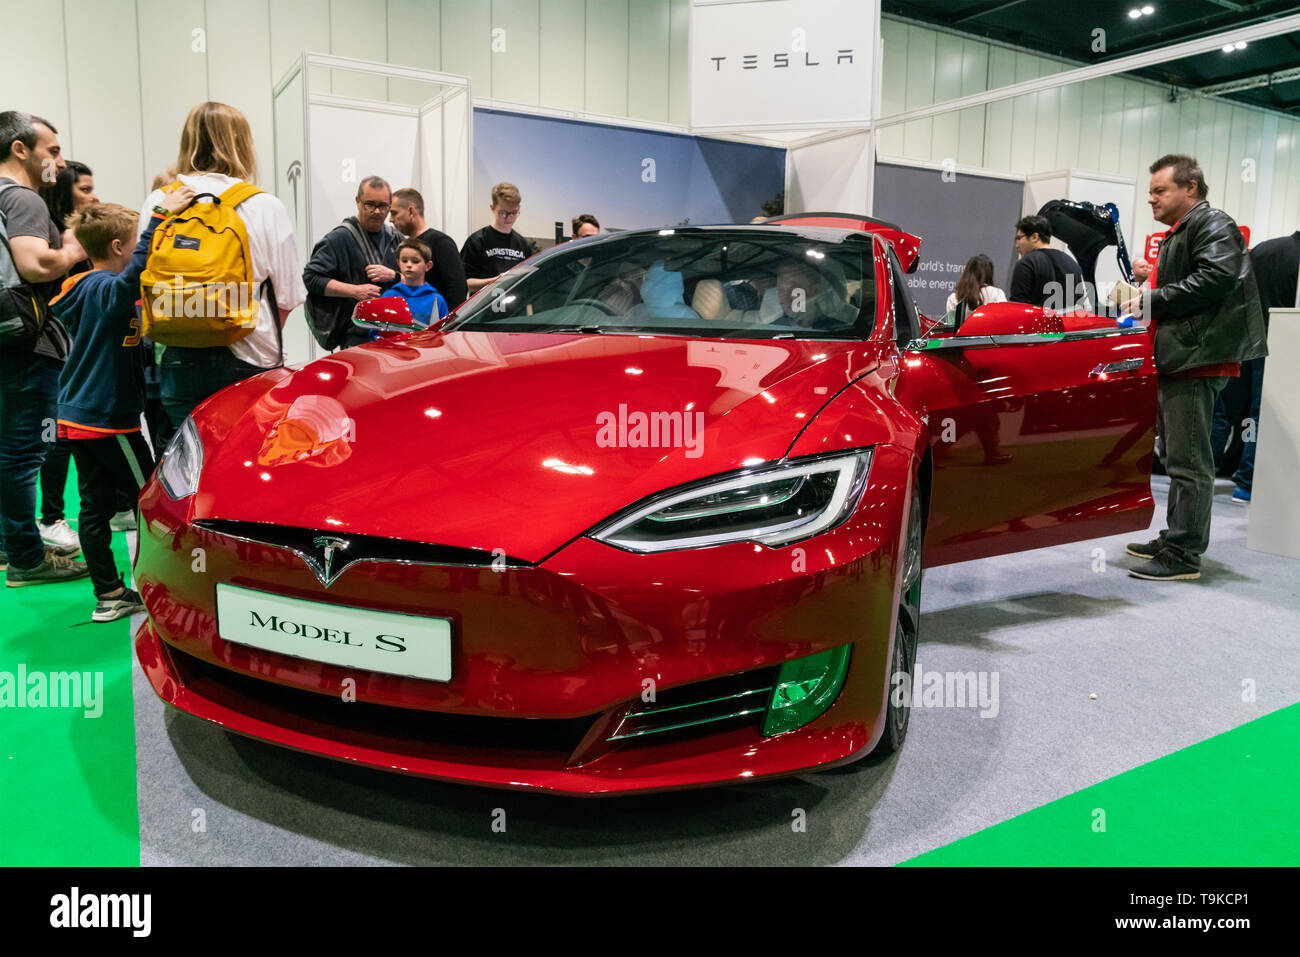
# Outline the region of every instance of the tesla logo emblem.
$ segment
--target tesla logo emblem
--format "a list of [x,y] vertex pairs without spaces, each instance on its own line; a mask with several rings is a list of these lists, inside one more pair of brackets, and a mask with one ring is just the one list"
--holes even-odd
[[348,540],[339,537],[322,535],[313,538],[313,545],[320,550],[319,555],[314,556],[307,562],[321,582],[328,587],[337,576],[334,567],[335,553],[345,551],[349,546]]

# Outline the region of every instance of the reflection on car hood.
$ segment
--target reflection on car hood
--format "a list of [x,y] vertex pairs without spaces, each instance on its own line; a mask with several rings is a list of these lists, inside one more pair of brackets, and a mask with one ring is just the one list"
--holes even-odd
[[535,562],[629,503],[648,494],[691,480],[782,457],[814,414],[839,390],[874,367],[879,345],[859,342],[695,339],[650,336],[453,332],[376,342],[316,360],[269,389],[214,447],[208,447],[194,517],[234,519],[393,537],[488,550]]

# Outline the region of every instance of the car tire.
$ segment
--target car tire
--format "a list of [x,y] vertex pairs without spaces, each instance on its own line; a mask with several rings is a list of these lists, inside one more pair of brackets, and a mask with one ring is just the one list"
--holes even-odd
[[[892,754],[900,749],[905,739],[909,725],[912,684],[919,638],[921,584],[923,576],[921,565],[924,530],[920,484],[914,487],[908,523],[908,531],[901,572],[902,578],[895,636],[888,687],[885,726],[878,744],[872,752],[873,757]],[[900,694],[895,691],[902,685],[907,690]]]

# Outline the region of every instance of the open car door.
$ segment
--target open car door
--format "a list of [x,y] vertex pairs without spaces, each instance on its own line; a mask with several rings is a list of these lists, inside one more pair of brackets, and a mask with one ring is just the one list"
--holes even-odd
[[[933,477],[923,565],[933,566],[1148,528],[1154,510],[1150,486],[1156,412],[1156,381],[1151,337],[1140,327],[1125,329],[1103,319],[1084,329],[1042,308],[1001,302],[976,309],[955,336],[911,341],[903,348],[904,369],[896,396],[928,421]],[[897,304],[900,282],[895,265],[892,286]],[[902,301],[910,308],[910,298],[902,289]]]

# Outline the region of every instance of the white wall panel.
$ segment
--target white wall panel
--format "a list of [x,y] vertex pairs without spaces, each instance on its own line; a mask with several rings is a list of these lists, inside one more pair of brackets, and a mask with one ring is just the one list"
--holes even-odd
[[[69,100],[71,108],[67,123],[74,148],[68,154],[94,168],[98,195],[102,200],[118,202],[135,209],[142,200],[145,181],[139,84],[131,77],[139,60],[134,0],[67,0],[65,5]],[[107,78],[121,76],[116,83]]]
[[[179,139],[184,121],[192,107],[208,99],[208,59],[211,49],[205,19],[203,0],[136,0],[135,9],[138,16],[137,30],[140,47],[148,51],[145,81],[139,84],[142,115],[146,120],[143,126],[144,161],[147,180],[177,161]],[[195,29],[202,31],[197,38],[192,34]],[[236,51],[227,49],[225,55],[230,56]]]
[[627,116],[628,106],[629,57],[628,10],[627,0],[588,0],[586,7],[587,19],[585,97],[587,112]]
[[[907,58],[904,74],[906,85],[904,108],[910,109],[935,102],[935,87],[937,36],[936,32],[908,25],[906,46]],[[928,118],[911,122],[904,126],[903,155],[910,158],[933,158],[932,143],[933,121]]]
[[689,125],[690,119],[689,55],[689,27],[691,15],[690,0],[671,0],[670,12],[669,71],[669,122],[679,125]]
[[[249,120],[259,164],[258,182],[264,189],[273,190],[275,181],[272,166],[274,162],[272,85],[281,78],[271,74],[271,52],[269,0],[223,0],[206,6],[208,99],[227,103],[241,110]],[[168,164],[174,161],[180,131],[179,122],[173,132],[172,157]],[[150,180],[153,174],[146,168],[147,175]]]
[[628,0],[628,114],[655,121],[667,122],[669,114],[670,22],[670,0]]
[[[439,0],[387,0],[387,63],[435,71],[442,71],[441,36],[441,8]],[[427,93],[427,85],[419,81],[390,78],[388,82],[389,96],[400,102],[418,104]]]
[[[909,26],[892,20],[884,20],[881,25],[883,50],[882,63],[882,87],[880,93],[881,114],[886,115],[905,110],[906,87],[907,41]],[[904,126],[891,126],[879,130],[876,139],[879,155],[904,156]]]
[[[49,4],[43,17],[30,16],[30,4],[17,0],[3,0],[0,4],[0,88],[3,93],[0,110],[16,109],[45,117],[57,128],[64,153],[74,159],[84,159],[76,152],[77,144],[76,131],[71,128],[66,53],[64,12],[62,4]],[[88,154],[84,161],[95,166]]]
[[[386,3],[376,0],[329,0],[330,54],[369,61],[386,62],[388,55],[388,12]],[[337,95],[384,100],[388,91],[387,78],[337,70],[332,72],[332,92]]]
[[271,74],[273,83],[278,81],[304,52],[331,53],[330,42],[331,22],[329,0],[272,0],[269,5],[270,21]]
[[585,101],[585,78],[587,73],[585,0],[544,0],[540,7],[539,28],[539,101],[541,105],[576,111],[583,110]]
[[493,98],[522,103],[535,104],[539,102],[539,0],[491,0],[492,27],[491,57],[491,94]]
[[442,30],[441,39],[442,72],[472,77],[475,95],[491,96],[492,65],[491,60],[491,4],[485,0],[442,0],[441,7]]

